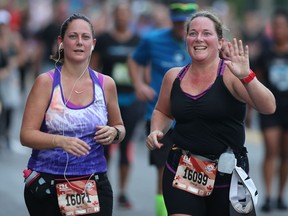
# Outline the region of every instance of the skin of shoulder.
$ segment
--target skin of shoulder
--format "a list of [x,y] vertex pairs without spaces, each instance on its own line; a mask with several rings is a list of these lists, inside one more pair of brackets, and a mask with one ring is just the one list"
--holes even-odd
[[48,105],[51,94],[53,81],[52,80],[48,73],[42,73],[44,74],[40,74],[36,79],[31,90],[29,97],[33,97],[31,98],[32,100],[35,99],[43,102],[46,101],[48,102],[44,105]]
[[36,130],[40,128],[50,99],[52,88],[52,81],[48,74],[49,73],[43,73],[38,76],[35,81],[30,92],[27,100],[24,114],[23,119],[23,123],[24,128],[32,128]]
[[104,89],[105,96],[107,101],[107,103],[111,100],[109,99],[114,99],[115,96],[116,98],[116,86],[115,82],[110,76],[106,75],[103,74],[105,82]]

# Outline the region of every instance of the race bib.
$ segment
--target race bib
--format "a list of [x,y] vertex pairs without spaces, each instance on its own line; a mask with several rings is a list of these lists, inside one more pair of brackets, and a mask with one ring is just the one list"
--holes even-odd
[[180,159],[176,173],[173,182],[173,187],[175,187],[199,196],[208,196],[212,193],[214,186],[217,169],[215,162],[207,161],[198,158],[194,156],[181,155]]
[[80,180],[78,181],[71,181],[69,184],[68,182],[58,183],[56,186],[58,201],[59,206],[62,214],[66,216],[70,216],[83,215],[95,213],[100,211],[99,201],[97,191],[96,185],[95,181],[91,180]]

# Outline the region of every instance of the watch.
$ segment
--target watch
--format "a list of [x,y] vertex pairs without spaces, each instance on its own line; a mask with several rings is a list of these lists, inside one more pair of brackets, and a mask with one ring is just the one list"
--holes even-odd
[[113,141],[115,141],[119,140],[121,133],[121,129],[120,131],[117,127],[113,127],[116,129],[117,133]]

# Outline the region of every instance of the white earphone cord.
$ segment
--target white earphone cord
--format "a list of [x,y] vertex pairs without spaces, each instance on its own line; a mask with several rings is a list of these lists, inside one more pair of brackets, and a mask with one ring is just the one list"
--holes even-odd
[[[66,101],[65,96],[64,89],[62,79],[62,75],[57,66],[58,61],[59,63],[60,57],[60,51],[58,57],[58,58],[54,65],[55,69],[57,69],[60,74],[60,83],[62,87],[62,91],[64,96],[65,103],[64,104],[63,117],[66,121],[65,115],[65,111],[67,107],[67,103],[68,103],[72,95],[74,89],[77,83],[82,77],[85,73],[89,66],[90,61],[91,57],[91,52],[89,56],[88,62],[80,76],[78,77],[74,83],[68,98]],[[68,179],[67,180],[66,174],[69,162],[69,157],[68,152],[64,151],[66,152],[66,162],[64,172],[63,174],[64,178],[69,185],[73,188],[81,191],[83,189],[73,186],[75,185],[72,185]],[[85,185],[84,184],[83,192],[87,193],[86,192],[86,186],[88,182],[92,177],[94,173],[92,173],[89,177]],[[62,133],[63,137],[65,133],[64,130],[64,123],[63,125]]]

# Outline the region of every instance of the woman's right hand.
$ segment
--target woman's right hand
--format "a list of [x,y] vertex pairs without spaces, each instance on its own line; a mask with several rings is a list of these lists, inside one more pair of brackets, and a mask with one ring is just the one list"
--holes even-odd
[[91,148],[88,144],[78,138],[73,137],[69,137],[58,135],[54,135],[53,140],[53,145],[54,143],[55,147],[59,147],[63,149],[68,153],[73,155],[77,157],[88,155]]
[[160,149],[163,145],[163,144],[158,142],[158,140],[162,139],[164,135],[162,131],[158,130],[155,130],[151,132],[148,136],[146,140],[146,145],[149,150],[151,150]]

